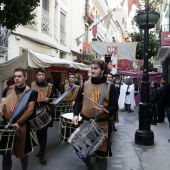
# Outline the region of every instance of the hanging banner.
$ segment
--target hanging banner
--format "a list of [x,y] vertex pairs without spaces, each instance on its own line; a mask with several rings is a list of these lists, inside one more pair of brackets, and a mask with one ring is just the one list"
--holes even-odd
[[115,42],[110,43],[104,42],[93,42],[95,41],[91,42],[91,48],[100,55],[102,56],[107,55],[119,55],[117,56],[122,58],[120,59],[127,59],[133,61],[135,61],[136,52],[136,48],[137,42],[123,42],[125,43]]
[[107,55],[117,55],[118,51],[117,50],[118,47],[116,46],[107,46]]

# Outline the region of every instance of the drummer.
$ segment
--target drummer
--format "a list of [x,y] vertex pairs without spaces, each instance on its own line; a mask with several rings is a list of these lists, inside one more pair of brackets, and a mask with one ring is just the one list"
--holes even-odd
[[[112,132],[111,123],[109,117],[113,116],[113,114],[117,112],[118,108],[118,100],[117,91],[114,85],[110,84],[108,84],[102,105],[99,107],[96,105],[89,99],[85,96],[83,98],[83,93],[93,100],[94,101],[98,103],[103,88],[105,83],[106,83],[107,79],[106,75],[107,67],[106,63],[102,60],[95,60],[93,61],[92,62],[91,71],[92,75],[91,80],[86,81],[83,86],[81,90],[81,95],[79,95],[77,100],[76,101],[74,109],[74,116],[72,121],[76,126],[78,123],[78,117],[80,112],[84,120],[94,119],[96,118],[97,119],[97,123],[101,129],[103,129],[106,138],[102,144],[95,153],[98,159],[98,164],[99,170],[106,170],[107,168],[107,157],[111,157],[112,156],[111,147],[111,130]],[[88,170],[92,170],[93,169],[93,165],[91,164],[91,160],[90,156],[85,159],[83,159],[84,162],[88,168]],[[109,111],[108,115],[104,110],[104,108]],[[97,117],[94,115],[98,115]]]
[[[33,132],[32,134],[31,129],[27,120],[33,116],[35,103],[37,99],[37,92],[33,90],[30,95],[29,99],[24,102],[27,102],[25,109],[20,118],[12,125],[16,127],[16,134],[14,142],[14,146],[13,153],[16,157],[21,159],[22,168],[23,170],[27,170],[28,162],[29,159],[27,155],[33,151],[33,146],[37,145],[36,144],[33,137]],[[27,76],[26,70],[22,68],[16,68],[14,71],[14,80],[15,84],[11,86],[5,88],[2,95],[2,101],[0,107],[0,115],[1,115],[3,119],[2,124],[6,125],[12,115],[14,110],[18,103],[20,104],[20,100],[23,95],[30,89],[26,84]],[[12,166],[12,160],[11,155],[7,154],[8,155],[3,155],[2,168],[2,170],[11,170]],[[16,116],[17,115],[19,114],[15,112]]]
[[[54,95],[52,89],[52,84],[45,81],[45,76],[46,72],[45,69],[40,67],[36,71],[36,76],[37,80],[33,82],[32,81],[31,88],[37,91],[38,93],[38,98],[36,104],[36,108],[44,106],[47,110],[50,115],[50,111],[49,102],[50,102],[53,100],[51,99]],[[45,157],[45,153],[47,140],[47,130],[49,125],[51,125],[51,121],[47,126],[44,127],[39,130],[36,131],[37,138],[40,146],[40,150],[39,151],[36,155],[36,157],[39,157],[39,162],[44,165],[47,164],[47,161]]]
[[[69,93],[67,95],[64,99],[63,101],[70,103],[72,103],[73,107],[74,106],[76,98],[77,98],[79,92],[80,86],[78,85],[76,85],[74,89]],[[74,73],[69,73],[69,80],[68,81],[69,83],[65,85],[64,90],[67,91],[69,89],[75,84],[76,78]]]

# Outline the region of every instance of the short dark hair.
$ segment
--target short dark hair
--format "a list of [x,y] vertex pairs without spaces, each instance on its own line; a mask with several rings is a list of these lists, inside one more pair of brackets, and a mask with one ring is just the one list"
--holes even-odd
[[98,64],[102,71],[103,70],[104,70],[104,74],[108,73],[107,72],[107,63],[104,61],[100,59],[96,59],[98,60],[93,60],[91,64]]
[[69,73],[69,78],[71,75],[75,77],[75,74],[73,73]]
[[155,80],[153,80],[153,86],[156,88],[158,88],[158,82]]
[[106,76],[109,75],[111,75],[112,79],[114,77],[113,74],[109,73],[108,72]]
[[39,67],[38,69],[37,67],[36,74],[38,74],[38,72],[46,73],[45,69],[41,67]]
[[19,67],[14,69],[14,73],[19,71],[23,73],[24,77],[27,76],[27,72],[26,69],[22,68],[23,67]]
[[166,80],[161,80],[161,85],[166,85]]

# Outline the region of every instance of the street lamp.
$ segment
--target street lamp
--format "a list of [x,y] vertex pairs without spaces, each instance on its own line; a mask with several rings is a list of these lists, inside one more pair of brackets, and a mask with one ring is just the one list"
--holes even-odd
[[[152,130],[150,128],[150,121],[151,115],[149,111],[149,107],[150,107],[149,103],[150,95],[149,84],[148,65],[148,56],[149,36],[149,29],[154,27],[160,16],[159,13],[155,12],[155,19],[154,21],[152,16],[151,16],[148,8],[146,8],[146,11],[147,12],[136,15],[134,18],[136,22],[139,26],[139,28],[144,29],[144,48],[143,61],[144,63],[142,80],[141,87],[141,101],[139,105],[139,129],[136,131],[135,136],[135,143],[140,145],[149,146],[153,145],[154,143],[154,134]],[[152,11],[152,15],[154,15],[153,13]],[[152,21],[150,20],[151,18],[152,20]]]

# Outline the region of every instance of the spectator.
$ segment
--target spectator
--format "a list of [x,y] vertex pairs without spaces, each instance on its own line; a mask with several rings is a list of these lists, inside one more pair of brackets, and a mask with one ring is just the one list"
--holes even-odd
[[152,81],[151,85],[150,96],[150,101],[151,107],[150,105],[151,119],[151,124],[153,125],[157,125],[157,109],[158,95],[158,85],[157,81]]
[[158,90],[158,123],[164,123],[165,114],[165,110],[163,106],[161,104],[161,99],[164,89],[166,82],[165,80],[161,80],[160,87]]
[[163,94],[162,94],[160,103],[162,107],[166,109],[168,121],[169,123],[169,128],[170,126],[170,94],[169,96],[170,90],[170,83],[169,83],[165,85],[164,88]]

